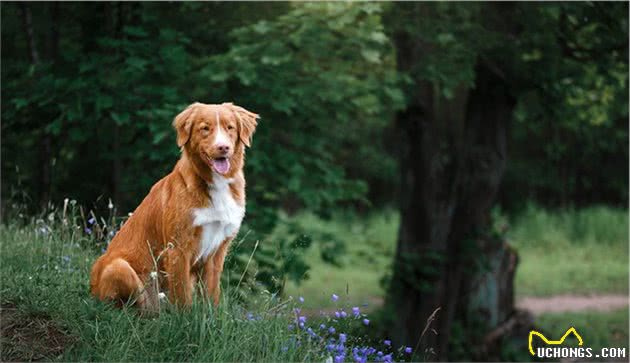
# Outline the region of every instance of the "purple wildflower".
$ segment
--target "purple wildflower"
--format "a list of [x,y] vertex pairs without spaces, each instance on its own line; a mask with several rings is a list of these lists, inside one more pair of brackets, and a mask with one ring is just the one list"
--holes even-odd
[[360,311],[359,307],[353,307],[352,310],[353,315],[356,317],[358,317],[360,315]]
[[386,362],[392,362],[393,358],[392,354],[390,354],[392,353],[388,354],[384,356],[383,357],[383,361]]
[[363,324],[367,326],[368,324],[369,326],[370,320],[366,318],[364,319],[363,320]]
[[340,333],[339,336],[339,340],[341,343],[345,343],[347,340],[347,335],[343,333]]
[[300,303],[304,303],[304,299],[301,295],[298,299],[298,300]]
[[317,336],[317,334],[312,330],[313,329],[309,327],[307,330],[307,332],[312,338],[316,338]]
[[337,355],[336,357],[335,355],[334,362],[336,363],[340,363],[344,362],[344,358],[346,358],[342,355]]
[[412,348],[410,347],[405,347],[404,350],[405,353],[410,354],[412,353]]
[[319,328],[321,329],[325,329],[326,327],[326,325],[322,323],[323,324],[320,324]]
[[84,232],[89,235],[91,235],[92,231],[90,228],[86,227],[85,226]]
[[339,319],[341,316],[340,312],[339,311],[335,311],[334,316],[335,314],[335,317]]
[[91,217],[87,222],[91,225],[93,225],[95,222],[96,221],[94,217]]
[[335,329],[335,328],[331,326],[332,327],[329,327],[328,331],[330,334],[334,334],[336,330]]
[[334,294],[332,294],[331,299],[336,302],[338,299],[339,298],[338,295]]
[[341,311],[340,314],[341,318],[345,318],[347,317],[347,313],[345,311]]
[[383,341],[384,345],[389,346],[391,346],[391,340],[385,340]]

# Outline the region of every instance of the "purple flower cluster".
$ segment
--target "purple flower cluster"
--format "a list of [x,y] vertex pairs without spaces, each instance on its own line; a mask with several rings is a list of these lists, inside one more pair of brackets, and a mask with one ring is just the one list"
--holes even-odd
[[[348,313],[342,308],[338,309],[328,319],[328,323],[321,323],[317,326],[311,327],[307,325],[307,317],[303,315],[300,308],[293,308],[293,320],[289,325],[289,330],[296,330],[294,338],[297,343],[306,341],[312,348],[321,349],[323,359],[332,359],[336,363],[351,361],[361,363],[370,361],[383,362],[394,362],[394,353],[391,340],[384,340],[381,347],[365,346],[360,337],[353,337],[343,332],[338,332],[337,329],[341,329],[341,325],[334,326],[343,322],[344,326],[355,321],[366,326],[370,325],[370,321],[360,308],[355,306]],[[413,350],[409,347],[399,347],[396,354],[402,359],[409,358]],[[339,299],[339,295],[333,294],[330,299],[336,303]],[[299,296],[298,301],[303,304],[304,299]],[[317,348],[318,344],[322,348]]]

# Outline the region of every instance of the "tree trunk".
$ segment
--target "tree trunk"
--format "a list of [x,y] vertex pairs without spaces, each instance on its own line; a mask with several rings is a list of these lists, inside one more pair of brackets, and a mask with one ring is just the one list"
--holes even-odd
[[[42,128],[38,146],[38,164],[37,169],[38,199],[40,208],[44,209],[50,199],[51,181],[52,137]],[[37,67],[40,63],[40,59],[33,27],[31,10],[28,5],[24,3],[20,3],[20,10],[22,19],[22,23],[26,39],[29,52],[30,63]]]
[[[466,334],[473,330],[478,331],[475,337],[482,337],[513,311],[512,290],[512,277],[504,273],[513,271],[514,264],[506,263],[515,259],[515,254],[490,233],[490,212],[505,168],[506,156],[506,130],[514,104],[503,79],[482,63],[477,68],[475,89],[459,89],[450,101],[442,97],[433,85],[425,83],[419,85],[414,104],[398,115],[398,126],[405,139],[401,160],[402,184],[401,222],[394,271],[388,298],[388,305],[395,317],[391,325],[392,336],[398,343],[420,348],[415,359],[444,360],[456,358],[457,354],[449,350],[449,344],[466,337],[452,335],[455,322],[464,327]],[[437,308],[441,308],[431,327],[420,341],[427,319]],[[487,278],[487,270],[478,269],[483,262],[492,267],[499,277],[495,279]],[[481,311],[492,318],[480,326],[473,317]],[[482,293],[494,288],[495,296],[487,298]]]

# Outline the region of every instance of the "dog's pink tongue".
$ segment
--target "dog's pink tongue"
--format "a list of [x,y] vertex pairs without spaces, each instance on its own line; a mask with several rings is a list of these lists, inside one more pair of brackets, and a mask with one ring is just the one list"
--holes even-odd
[[229,161],[226,157],[221,159],[214,159],[212,165],[216,172],[220,174],[224,174],[228,172],[230,165]]

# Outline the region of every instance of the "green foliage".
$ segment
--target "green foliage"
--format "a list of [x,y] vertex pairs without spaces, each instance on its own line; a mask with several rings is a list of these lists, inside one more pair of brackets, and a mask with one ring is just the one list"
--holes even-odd
[[[230,35],[233,44],[225,54],[209,57],[200,75],[212,81],[212,98],[228,99],[237,94],[241,102],[262,115],[256,143],[248,158],[247,175],[256,180],[249,192],[256,204],[251,222],[261,225],[263,219],[258,214],[262,208],[275,208],[288,201],[293,209],[304,207],[319,213],[328,211],[339,202],[358,199],[365,195],[366,185],[363,180],[347,179],[345,168],[357,159],[356,149],[366,154],[379,152],[379,145],[362,146],[387,123],[394,109],[402,105],[402,96],[398,90],[392,49],[381,25],[381,6],[377,4],[303,3],[293,5],[289,12],[271,21],[262,21],[233,31]],[[365,176],[370,174],[358,171]]]
[[530,84],[536,82],[535,86],[522,88],[514,117],[512,159],[507,170],[503,203],[513,209],[522,208],[526,198],[518,198],[517,193],[550,205],[582,205],[599,201],[621,206],[627,204],[628,144],[628,58],[627,54],[628,18],[618,14],[627,14],[627,4],[582,3],[576,6],[565,4],[529,8],[522,7],[523,16],[533,21],[523,23],[525,36],[521,41],[522,73],[531,78],[522,82]]
[[[255,241],[264,239],[278,222],[278,208],[305,208],[324,215],[340,203],[366,203],[367,175],[382,179],[381,172],[395,170],[392,156],[384,152],[379,136],[395,108],[402,106],[392,48],[381,24],[382,7],[377,4],[298,4],[287,5],[256,4],[244,11],[257,13],[252,17],[239,17],[233,14],[241,5],[193,4],[105,4],[100,5],[101,14],[94,11],[96,5],[60,3],[58,11],[77,13],[76,20],[43,20],[52,7],[44,4],[27,6],[32,11],[35,45],[42,55],[36,64],[27,59],[30,49],[18,46],[26,43],[26,29],[9,17],[21,17],[17,5],[8,5],[2,15],[9,25],[3,35],[3,49],[2,94],[3,142],[3,192],[13,189],[19,180],[27,180],[29,184],[20,186],[34,198],[42,197],[45,186],[40,177],[47,164],[51,165],[51,196],[56,204],[67,196],[98,210],[111,197],[122,215],[139,203],[154,182],[170,171],[179,155],[170,121],[182,108],[193,101],[212,102],[233,101],[263,116],[247,157],[248,211],[243,230],[248,236],[230,266],[235,268],[247,265]],[[286,278],[297,280],[306,276],[307,268],[298,253],[310,245],[310,239],[290,225],[285,235],[259,245],[253,257],[258,276],[268,287],[281,288]],[[52,139],[51,150],[40,153],[44,138]],[[49,37],[54,27],[60,36],[57,46]],[[190,14],[186,26],[174,13]],[[57,57],[41,49],[58,46]],[[19,154],[24,147],[35,151],[23,157]],[[328,250],[340,250],[339,242]],[[380,160],[384,168],[373,167]],[[331,262],[331,251],[324,255]]]
[[[53,202],[59,205],[66,196],[96,209],[104,209],[111,196],[121,216],[135,207],[156,180],[168,173],[179,156],[170,122],[176,113],[192,101],[211,102],[232,101],[263,115],[247,160],[248,211],[240,242],[231,263],[231,279],[253,281],[253,275],[240,276],[248,263],[275,290],[308,274],[308,265],[302,257],[312,239],[315,254],[333,263],[347,238],[317,233],[303,225],[298,227],[281,217],[280,209],[291,214],[302,209],[327,218],[340,206],[364,208],[372,203],[388,204],[396,197],[399,180],[395,156],[401,142],[390,133],[395,112],[415,100],[439,102],[454,96],[459,89],[474,87],[478,62],[491,60],[492,68],[508,79],[517,100],[502,202],[510,211],[521,208],[530,197],[547,204],[627,203],[628,132],[627,3],[470,3],[465,6],[454,3],[66,3],[25,5],[32,13],[33,48],[38,51],[39,61],[29,59],[32,52],[19,3],[5,3],[2,10],[2,208],[17,197],[28,204],[32,213],[48,187]],[[431,82],[434,96],[418,95],[418,82]],[[46,186],[41,175],[50,164],[51,186]],[[43,147],[50,140],[50,151]]]
[[[501,200],[502,204],[512,210],[519,210],[531,198],[550,206],[584,205],[598,202],[627,205],[628,144],[628,28],[628,3],[518,3],[504,4],[490,3],[462,4],[442,3],[410,3],[391,5],[386,17],[386,30],[396,44],[399,69],[407,81],[404,91],[407,102],[439,103],[454,96],[458,90],[474,87],[476,78],[475,67],[481,63],[487,64],[496,74],[510,84],[510,91],[517,101],[509,148],[509,158]],[[422,82],[429,82],[433,89],[432,94],[417,94]]]

